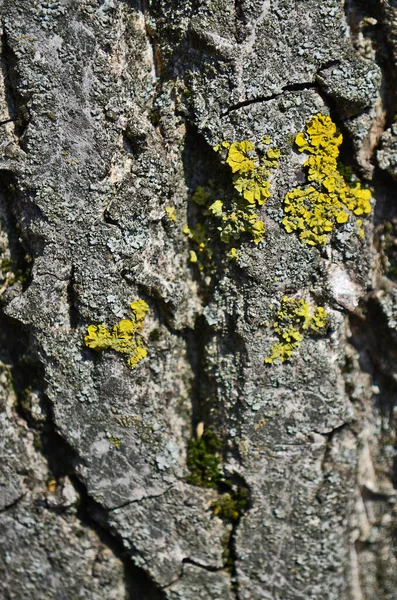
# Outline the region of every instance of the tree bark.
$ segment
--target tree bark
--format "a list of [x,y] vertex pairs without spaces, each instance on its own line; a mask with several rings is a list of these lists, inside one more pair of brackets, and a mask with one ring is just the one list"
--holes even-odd
[[[397,174],[397,3],[393,0],[185,0],[1,0],[0,125],[0,402],[1,442],[0,487],[0,598],[19,600],[88,599],[389,600],[397,600],[396,536],[397,244],[396,184]],[[363,221],[364,238],[358,235],[357,214],[350,213],[347,223],[335,223],[325,245],[308,245],[284,226],[286,193],[308,188],[306,154],[294,142],[316,114],[329,115],[343,136],[340,173],[372,191],[371,212]],[[225,206],[236,195],[226,149],[215,153],[213,146],[247,140],[265,157],[268,148],[280,148],[280,158],[270,167],[271,196],[256,210],[266,229],[262,241],[245,232],[231,243],[218,233],[225,223],[193,197],[198,189]],[[136,324],[128,306],[141,299],[150,307],[137,341],[149,353],[132,370],[120,352],[94,350],[83,343],[89,325],[103,324],[109,331],[123,319]],[[286,362],[265,363],[276,343],[285,343],[276,330],[284,298],[327,310],[327,326],[311,334],[302,327],[303,340]],[[197,244],[197,222],[203,226],[203,245]]]

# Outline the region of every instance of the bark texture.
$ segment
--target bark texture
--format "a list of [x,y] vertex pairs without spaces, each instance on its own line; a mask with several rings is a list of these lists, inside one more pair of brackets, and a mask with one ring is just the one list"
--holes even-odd
[[[380,0],[1,0],[0,145],[0,445],[0,597],[5,600],[128,600],[260,600],[397,600],[396,536],[397,250],[397,124],[397,2]],[[237,262],[227,260],[221,242],[214,240],[214,272],[201,272],[189,260],[190,245],[181,228],[198,214],[190,199],[197,186],[224,179],[226,172],[211,147],[223,140],[258,142],[266,134],[281,151],[279,167],[272,177],[272,195],[259,213],[267,228],[261,244],[241,240]],[[344,135],[342,159],[372,192],[376,201],[362,241],[348,224],[338,229],[325,249],[306,246],[281,226],[285,193],[305,182],[302,156],[292,142],[317,112],[330,115]],[[285,295],[304,298],[325,307],[330,318],[327,336],[307,337],[289,363],[269,365],[263,362],[276,338],[271,327],[278,304]],[[132,371],[118,353],[89,351],[82,342],[89,323],[111,326],[127,316],[130,303],[141,297],[151,307],[143,330],[148,356]],[[215,459],[220,476],[213,488],[191,484],[191,458],[197,427],[218,437]],[[229,498],[242,500],[232,517],[225,518],[213,508]],[[167,217],[166,206],[175,208],[176,222]]]

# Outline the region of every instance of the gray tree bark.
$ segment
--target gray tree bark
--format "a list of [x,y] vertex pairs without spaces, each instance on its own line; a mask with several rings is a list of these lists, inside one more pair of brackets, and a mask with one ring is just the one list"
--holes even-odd
[[[396,184],[397,174],[397,2],[388,0],[1,0],[0,145],[0,410],[1,432],[0,495],[0,598],[6,600],[146,599],[397,600],[396,538],[397,244]],[[217,191],[231,174],[211,147],[225,140],[259,142],[266,135],[281,151],[278,168],[271,175],[271,196],[258,212],[267,229],[259,245],[246,236],[237,241],[238,259],[228,260],[223,243],[214,234],[212,267],[201,270],[188,257],[197,249],[182,230],[204,215],[191,199],[195,190],[213,180]],[[307,170],[293,140],[315,114],[330,115],[344,136],[341,157],[358,181],[372,190],[372,211],[364,224],[364,240],[356,235],[354,216],[333,230],[326,247],[306,245],[282,226],[284,197],[290,190],[307,185]],[[272,325],[284,296],[304,299],[312,306],[324,306],[328,315],[327,335],[307,336],[288,362],[263,364],[277,338]],[[132,371],[120,353],[88,349],[83,342],[88,325],[102,323],[109,329],[129,315],[129,305],[140,298],[150,305],[141,335],[148,354]]]

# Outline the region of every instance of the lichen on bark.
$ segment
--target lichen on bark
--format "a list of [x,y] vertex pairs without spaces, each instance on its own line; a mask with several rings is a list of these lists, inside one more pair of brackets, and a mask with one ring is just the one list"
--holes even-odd
[[[390,2],[257,1],[91,0],[4,0],[0,6],[2,33],[0,89],[0,320],[1,400],[5,454],[0,491],[3,545],[0,562],[4,598],[53,598],[59,580],[64,585],[60,598],[74,598],[82,589],[89,598],[253,599],[394,599],[397,584],[393,543],[395,532],[395,372],[396,284],[392,274],[394,227],[395,69],[397,8]],[[261,240],[239,239],[237,260],[227,260],[222,242],[214,236],[211,272],[192,265],[183,226],[194,216],[190,197],[214,177],[223,180],[222,166],[211,149],[221,141],[261,140],[265,134],[281,152],[271,176],[271,196],[256,210],[267,231]],[[283,201],[289,191],[306,185],[305,160],[293,143],[316,113],[331,117],[345,138],[341,158],[360,183],[372,189],[376,204],[362,240],[348,221],[335,228],[331,245],[309,247],[283,229]],[[325,336],[305,336],[300,349],[283,364],[264,365],[275,338],[270,324],[283,298],[299,298],[328,312]],[[105,323],[108,328],[125,320],[125,309],[137,297],[151,306],[141,335],[149,357],[131,370],[116,352],[92,353],[82,342],[90,323]],[[213,468],[216,486],[200,486],[192,477],[191,446],[198,432],[214,431],[221,442]],[[249,500],[239,505],[241,489]]]

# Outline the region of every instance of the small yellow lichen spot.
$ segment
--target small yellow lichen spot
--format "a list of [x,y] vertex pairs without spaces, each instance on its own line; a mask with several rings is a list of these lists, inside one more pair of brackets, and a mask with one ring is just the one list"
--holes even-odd
[[132,320],[128,319],[123,319],[113,327],[112,333],[103,325],[89,325],[87,334],[84,338],[84,342],[86,346],[97,351],[100,351],[109,349],[127,356],[127,362],[131,369],[135,368],[140,361],[148,354],[143,345],[143,341],[139,333],[143,327],[144,320],[149,308],[146,302],[142,300],[138,300],[131,303],[132,315]]
[[263,240],[263,236],[265,232],[265,227],[264,223],[260,220],[258,220],[252,225],[251,232],[252,230],[253,239],[254,243],[258,244],[259,243]]
[[117,449],[120,447],[121,441],[119,438],[112,436],[109,439],[109,444],[113,447]]
[[149,307],[147,303],[143,300],[138,300],[131,303],[130,307],[132,310],[135,316],[136,321],[139,322],[143,322],[146,316],[146,315],[149,311]]
[[254,172],[255,168],[254,160],[254,156],[251,157],[250,153],[255,154],[255,149],[251,142],[245,140],[241,142],[235,142],[231,144],[226,162],[231,168],[233,173],[247,173]]
[[178,219],[177,218],[175,214],[175,208],[171,206],[167,206],[166,205],[165,210],[169,219],[170,220],[174,222]]
[[223,204],[221,200],[216,200],[215,202],[210,205],[208,210],[215,216],[218,217],[222,216],[222,212]]
[[272,159],[277,159],[279,158],[281,153],[280,149],[276,148],[274,149],[269,149],[266,154],[267,158]]
[[101,325],[90,325],[87,330],[87,334],[84,339],[84,342],[87,347],[100,351],[109,348],[111,344],[112,336],[111,334],[105,326],[100,324]]
[[138,364],[141,360],[147,356],[147,351],[144,347],[140,346],[137,346],[129,357],[127,362],[131,369],[134,369]]
[[47,488],[50,493],[55,493],[57,486],[57,482],[55,478],[49,478],[47,482]]
[[191,263],[197,263],[198,261],[197,255],[195,251],[191,250],[190,251],[190,257],[189,259]]
[[310,314],[309,305],[305,300],[301,299],[291,298],[284,296],[281,302],[280,308],[277,312],[273,328],[280,340],[280,342],[274,344],[270,350],[269,356],[264,359],[265,363],[271,364],[275,362],[285,362],[290,359],[294,351],[299,348],[303,340],[303,332],[309,330],[318,331],[325,328],[327,323],[327,313],[323,307],[317,307],[313,315]]
[[227,254],[228,258],[231,260],[237,260],[239,255],[239,253],[236,248],[233,247]]

